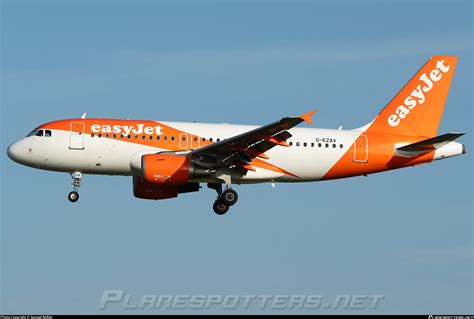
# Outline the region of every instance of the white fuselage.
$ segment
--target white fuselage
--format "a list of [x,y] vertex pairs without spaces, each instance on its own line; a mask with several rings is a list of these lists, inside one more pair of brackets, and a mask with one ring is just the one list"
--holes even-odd
[[[29,136],[14,143],[8,149],[9,157],[21,164],[41,169],[72,173],[135,176],[142,175],[142,155],[171,151],[178,155],[185,154],[194,149],[230,138],[257,128],[251,125],[214,124],[94,119],[73,119],[47,123],[37,128],[43,136]],[[276,146],[265,152],[266,159],[255,158],[251,164],[254,170],[248,170],[246,174],[236,174],[231,171],[218,171],[208,177],[190,182],[222,182],[218,174],[230,174],[234,183],[289,182],[304,182],[355,176],[426,163],[435,160],[458,155],[464,152],[463,144],[451,142],[431,153],[410,159],[396,157],[395,150],[396,146],[409,144],[423,139],[423,137],[374,133],[367,133],[366,127],[353,130],[343,130],[308,128],[292,128],[288,130],[292,136],[287,141],[290,146]]]
[[[14,144],[16,157],[21,158],[22,164],[41,169],[56,171],[69,172],[79,171],[86,174],[123,175],[139,175],[141,155],[171,150],[134,143],[134,136],[129,139],[114,139],[83,134],[83,148],[71,148],[71,132],[63,130],[53,130],[50,137],[29,136]],[[293,135],[288,141],[291,147],[275,147],[266,153],[270,158],[271,164],[290,172],[300,178],[295,178],[284,173],[257,167],[255,172],[250,171],[240,179],[232,182],[253,183],[272,181],[315,181],[321,179],[338,159],[342,157],[362,132],[356,131],[305,128],[294,128],[289,131]],[[160,122],[169,126],[188,133],[192,136],[205,137],[215,142],[255,129],[258,126],[244,125],[215,124],[170,122]],[[196,142],[191,138],[187,138],[185,143],[176,136],[176,148],[172,151],[183,151],[200,147],[200,138]]]

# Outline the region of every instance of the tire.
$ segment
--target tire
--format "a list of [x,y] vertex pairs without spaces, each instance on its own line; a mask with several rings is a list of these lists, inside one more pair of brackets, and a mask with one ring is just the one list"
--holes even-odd
[[220,198],[220,200],[224,203],[229,206],[231,206],[235,205],[238,199],[238,195],[237,192],[232,189],[226,189],[222,194]]
[[224,215],[229,210],[229,206],[222,201],[221,200],[217,200],[213,205],[213,209],[216,214],[220,215]]
[[78,201],[79,197],[79,194],[75,191],[73,191],[68,194],[68,200],[73,203]]

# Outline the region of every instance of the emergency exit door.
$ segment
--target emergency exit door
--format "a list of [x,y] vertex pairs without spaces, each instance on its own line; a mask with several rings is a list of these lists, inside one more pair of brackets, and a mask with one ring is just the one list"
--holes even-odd
[[362,134],[358,136],[354,136],[355,140],[354,147],[354,157],[353,162],[366,163],[368,160],[368,138],[366,134]]

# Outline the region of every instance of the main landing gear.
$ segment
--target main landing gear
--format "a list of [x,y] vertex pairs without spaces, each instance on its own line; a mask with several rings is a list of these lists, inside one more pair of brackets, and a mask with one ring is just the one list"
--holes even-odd
[[72,191],[68,194],[68,198],[70,202],[74,202],[73,203],[78,201],[79,197],[78,189],[80,186],[82,175],[80,172],[75,172],[70,174],[73,180],[72,186],[73,184],[73,191]]
[[216,214],[222,215],[228,212],[230,206],[232,206],[236,203],[238,199],[238,195],[236,191],[231,188],[230,185],[226,185],[226,189],[222,192],[222,184],[208,183],[208,187],[217,191],[218,196],[216,200],[213,205],[213,209]]

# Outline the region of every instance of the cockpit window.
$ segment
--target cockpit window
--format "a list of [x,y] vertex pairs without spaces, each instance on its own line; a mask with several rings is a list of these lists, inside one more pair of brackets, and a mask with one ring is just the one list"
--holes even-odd
[[28,134],[27,137],[33,136],[46,137],[51,137],[52,135],[52,131],[50,130],[34,130]]

